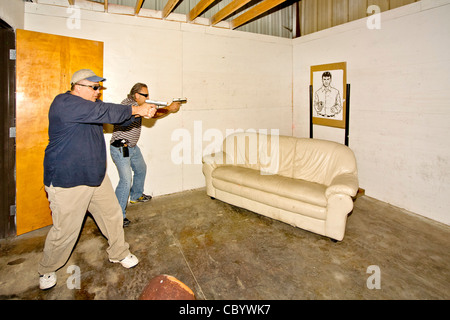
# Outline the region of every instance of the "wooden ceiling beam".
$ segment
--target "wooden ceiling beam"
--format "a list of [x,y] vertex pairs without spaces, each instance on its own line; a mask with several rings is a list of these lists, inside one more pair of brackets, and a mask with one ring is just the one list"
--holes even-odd
[[273,8],[278,5],[288,0],[264,0],[264,1],[254,6],[233,20],[231,22],[231,29],[234,29],[259,16],[265,13]]
[[252,0],[234,0],[214,15],[211,19],[211,25],[214,25],[221,21],[239,9],[246,4]]
[[188,17],[188,21],[192,21],[198,16],[212,4],[215,0],[200,0],[197,4],[189,13]]
[[168,0],[168,1],[165,6],[162,12],[162,17],[163,19],[167,17],[172,11],[174,8],[181,0]]
[[136,16],[137,15],[138,15],[140,11],[143,4],[144,0],[137,0],[136,3],[134,12]]

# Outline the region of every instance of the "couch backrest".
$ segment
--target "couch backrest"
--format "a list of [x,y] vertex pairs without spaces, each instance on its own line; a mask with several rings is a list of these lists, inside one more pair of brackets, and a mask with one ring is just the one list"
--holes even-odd
[[302,138],[297,140],[296,151],[296,157],[294,163],[294,168],[293,177],[323,184],[330,185],[334,177],[340,174],[347,173],[357,174],[356,160],[353,151],[348,147],[343,144],[331,141],[316,139]]
[[223,148],[233,165],[246,167],[261,171],[262,174],[276,174],[297,179],[301,179],[326,185],[330,185],[332,180],[336,175],[344,173],[352,173],[357,174],[357,169],[355,157],[351,149],[342,144],[326,140],[303,138],[297,138],[288,136],[266,135],[260,133],[250,132],[239,132],[227,136],[223,143]]

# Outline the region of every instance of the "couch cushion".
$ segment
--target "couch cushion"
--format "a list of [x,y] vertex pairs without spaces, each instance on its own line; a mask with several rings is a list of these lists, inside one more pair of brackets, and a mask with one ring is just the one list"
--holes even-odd
[[[214,179],[213,183],[216,190],[216,194],[217,198],[229,203],[233,203],[227,195],[235,196],[237,198],[242,198],[235,205],[246,208],[249,210],[261,213],[257,208],[263,205],[274,208],[276,210],[268,210],[272,213],[267,215],[272,218],[290,223],[282,218],[281,215],[285,215],[277,209],[290,213],[310,217],[316,219],[325,220],[327,216],[327,208],[296,200],[284,197],[271,193],[247,187],[222,180]],[[260,205],[248,205],[253,203],[257,203]]]
[[326,207],[327,201],[325,194],[326,186],[320,184],[298,179],[294,179],[277,175],[271,175],[261,174],[260,170],[255,170],[247,168],[234,166],[222,166],[215,169],[212,173],[213,179],[218,179],[239,185],[274,194],[279,196],[312,204],[317,206]]

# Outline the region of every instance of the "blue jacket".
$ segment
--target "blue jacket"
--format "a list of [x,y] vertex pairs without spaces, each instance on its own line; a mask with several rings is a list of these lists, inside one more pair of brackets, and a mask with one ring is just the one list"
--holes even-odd
[[103,123],[110,123],[114,124],[121,123],[127,125],[135,120],[131,106],[103,102],[99,100],[93,102],[74,95],[68,91],[55,97],[49,109],[49,143],[45,150],[44,165],[44,185],[67,188],[81,185],[98,186],[102,183],[106,173],[106,148],[103,130]]

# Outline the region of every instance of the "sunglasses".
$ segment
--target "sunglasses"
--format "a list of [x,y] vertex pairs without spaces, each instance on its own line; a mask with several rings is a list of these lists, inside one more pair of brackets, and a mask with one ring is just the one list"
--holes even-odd
[[144,93],[137,92],[138,94],[145,97],[146,99],[148,96],[148,94],[144,94]]
[[93,89],[95,91],[96,91],[102,88],[102,86],[98,85],[89,85],[81,84],[77,83],[76,85],[87,87],[89,87]]

